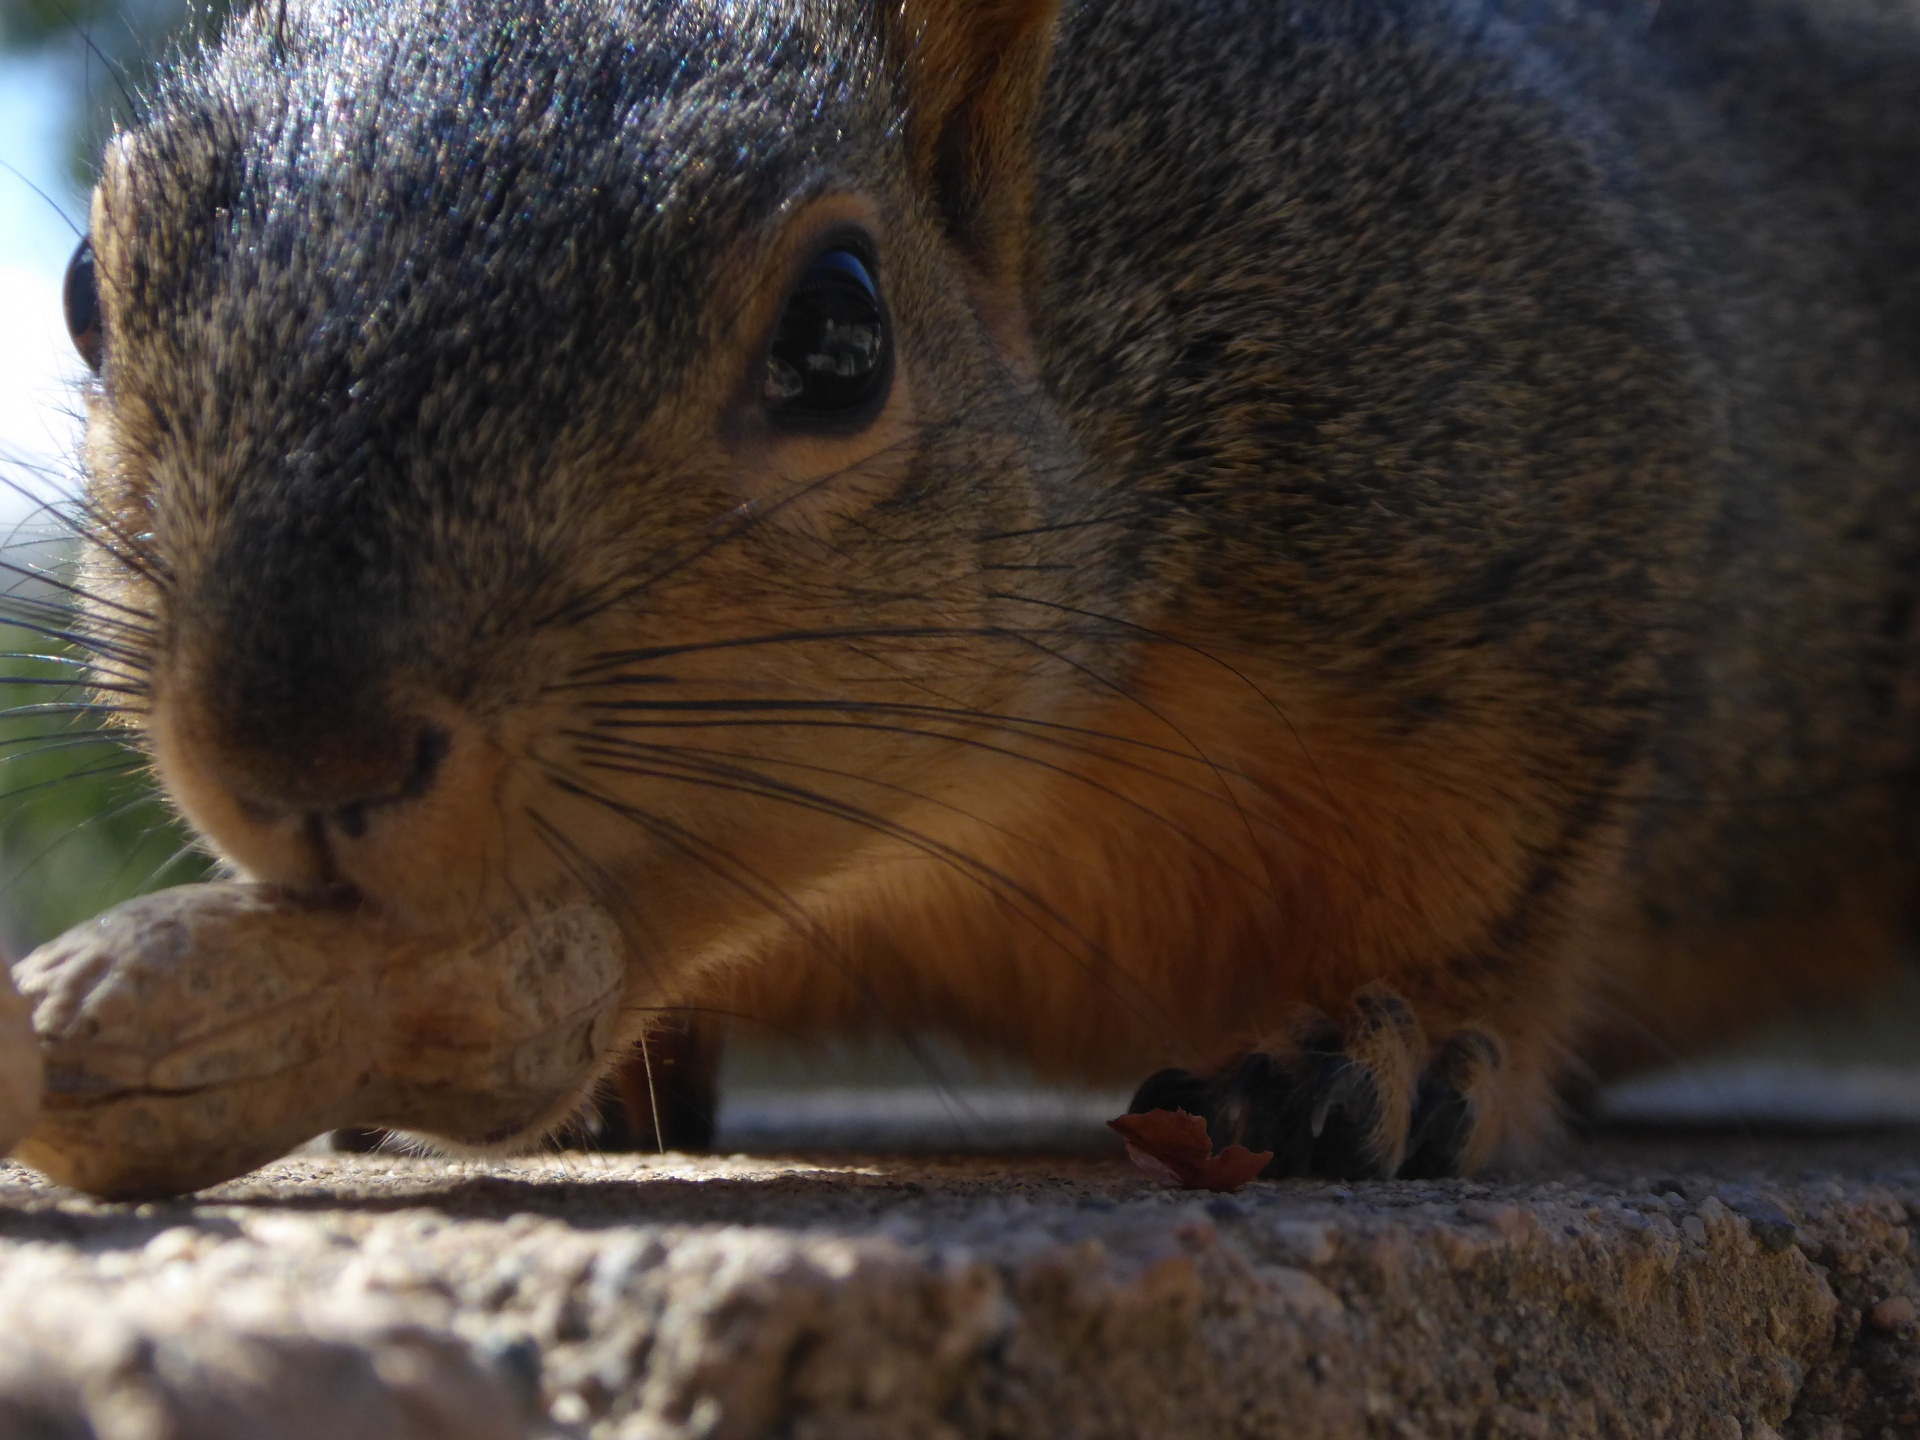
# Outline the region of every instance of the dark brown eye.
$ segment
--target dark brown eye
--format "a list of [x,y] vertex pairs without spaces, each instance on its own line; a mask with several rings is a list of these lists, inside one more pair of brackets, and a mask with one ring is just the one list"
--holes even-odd
[[763,398],[773,415],[783,423],[804,427],[857,425],[872,417],[884,401],[892,373],[891,339],[885,310],[870,265],[851,249],[836,247],[819,254],[792,292],[767,354]]
[[90,370],[98,374],[101,368],[105,338],[96,284],[94,255],[89,237],[80,242],[69,263],[63,289],[64,316],[71,339],[77,351]]

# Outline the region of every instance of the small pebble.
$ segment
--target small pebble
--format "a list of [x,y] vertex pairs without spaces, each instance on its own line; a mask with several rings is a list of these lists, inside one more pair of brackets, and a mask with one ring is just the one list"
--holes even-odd
[[1766,1252],[1777,1254],[1792,1246],[1797,1229],[1792,1219],[1777,1209],[1758,1200],[1735,1205],[1735,1211],[1746,1219],[1754,1239]]
[[475,1346],[495,1375],[521,1405],[523,1412],[528,1415],[536,1413],[539,1405],[543,1363],[537,1343],[530,1336],[498,1334],[486,1337]]
[[1897,1331],[1913,1324],[1916,1319],[1916,1307],[1912,1300],[1902,1295],[1884,1299],[1875,1304],[1868,1313],[1868,1322],[1874,1329],[1885,1332]]

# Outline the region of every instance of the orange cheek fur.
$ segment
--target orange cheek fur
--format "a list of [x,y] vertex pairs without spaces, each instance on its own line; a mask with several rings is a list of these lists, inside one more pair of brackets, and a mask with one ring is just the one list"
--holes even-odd
[[512,873],[523,897],[540,892],[538,849],[507,818],[513,807],[513,777],[506,750],[478,727],[462,720],[438,782],[426,796],[372,814],[364,834],[347,844],[335,837],[321,846],[299,815],[270,818],[248,811],[209,769],[209,743],[197,733],[190,707],[171,703],[163,691],[153,706],[147,730],[159,776],[180,810],[226,859],[252,878],[296,886],[330,883],[353,884],[399,922],[426,933],[459,933],[500,908],[502,879]]
[[1152,650],[1131,694],[1078,720],[1109,737],[1063,764],[1060,752],[1030,746],[1053,770],[1009,760],[976,775],[960,806],[911,818],[918,832],[980,863],[974,871],[895,845],[838,877],[822,900],[833,952],[778,937],[721,982],[726,1005],[805,1033],[841,1027],[929,1026],[1024,1055],[1045,1073],[1136,1080],[1158,1064],[1219,1060],[1286,1025],[1303,1005],[1334,1012],[1368,982],[1386,983],[1415,1004],[1430,1034],[1471,1021],[1508,1033],[1515,1013],[1526,1014],[1513,1062],[1536,1076],[1553,1064],[1578,1015],[1567,968],[1521,958],[1494,983],[1450,967],[1448,957],[1479,955],[1526,885],[1535,824],[1528,794],[1485,781],[1514,768],[1458,733],[1394,738],[1358,704],[1302,694],[1273,675],[1238,667],[1243,680],[1205,656],[1169,644]]

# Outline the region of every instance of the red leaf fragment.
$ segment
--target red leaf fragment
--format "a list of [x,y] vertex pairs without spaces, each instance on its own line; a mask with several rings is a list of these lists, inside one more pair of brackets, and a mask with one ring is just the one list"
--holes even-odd
[[1204,1119],[1182,1110],[1159,1110],[1122,1116],[1107,1123],[1121,1137],[1135,1166],[1162,1182],[1182,1189],[1230,1192],[1255,1179],[1273,1157],[1273,1152],[1253,1152],[1235,1143],[1215,1154]]

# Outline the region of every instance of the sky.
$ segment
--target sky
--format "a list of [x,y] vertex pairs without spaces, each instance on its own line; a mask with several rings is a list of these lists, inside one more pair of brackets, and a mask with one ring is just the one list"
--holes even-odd
[[[23,484],[44,491],[70,476],[79,430],[76,382],[84,372],[66,334],[60,310],[60,281],[78,237],[60,211],[82,225],[85,201],[67,174],[66,136],[77,117],[73,96],[54,58],[0,57],[0,219],[0,528],[12,532],[33,507],[14,487]],[[21,175],[59,204],[59,210],[28,188]]]

